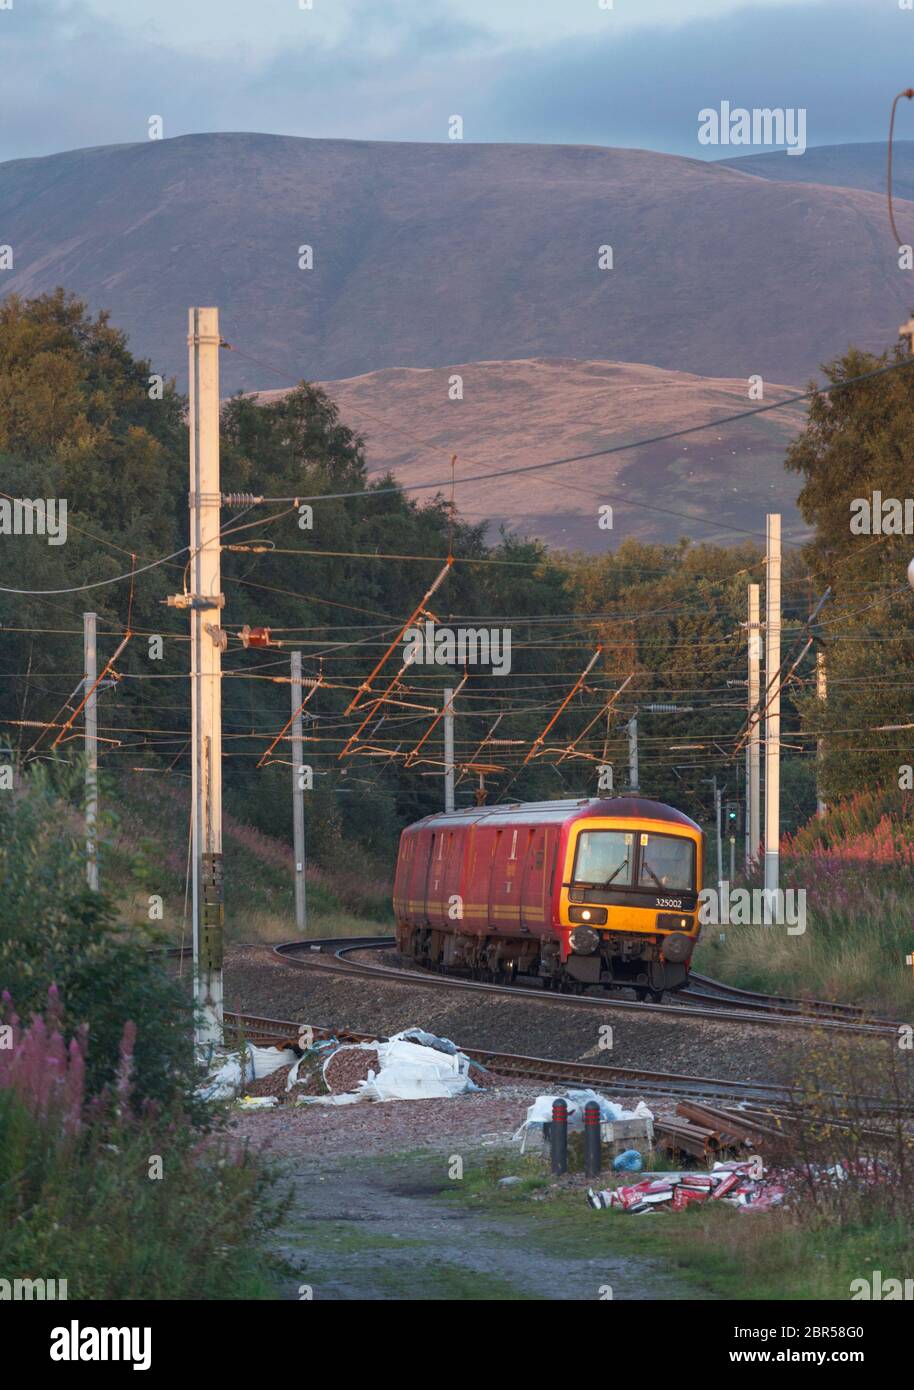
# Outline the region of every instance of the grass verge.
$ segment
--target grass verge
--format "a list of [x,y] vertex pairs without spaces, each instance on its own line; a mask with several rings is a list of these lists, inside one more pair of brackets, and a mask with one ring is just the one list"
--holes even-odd
[[[631,1215],[616,1209],[596,1211],[585,1201],[586,1183],[554,1185],[538,1158],[492,1155],[483,1162],[468,1166],[464,1181],[449,1185],[446,1200],[516,1223],[518,1243],[530,1243],[556,1256],[595,1260],[608,1255],[652,1258],[674,1271],[693,1297],[735,1300],[846,1301],[851,1297],[850,1282],[880,1269],[884,1277],[908,1278],[914,1266],[914,1232],[905,1220],[883,1217],[813,1230],[803,1227],[802,1214],[785,1210],[750,1212],[714,1204],[694,1205],[683,1212]],[[498,1178],[510,1174],[522,1177],[519,1184],[500,1188]]]
[[[124,780],[119,807],[108,815],[109,832],[103,840],[100,853],[102,880],[116,901],[120,919],[128,926],[149,926],[151,910],[170,944],[180,944],[190,931],[190,909],[185,910],[185,879],[187,864],[188,803],[185,787],[138,778]],[[291,847],[225,814],[223,829],[225,877],[225,933],[227,942],[284,941],[296,936]],[[307,873],[309,937],[382,934],[394,928],[388,886],[357,870],[331,875],[315,865]]]

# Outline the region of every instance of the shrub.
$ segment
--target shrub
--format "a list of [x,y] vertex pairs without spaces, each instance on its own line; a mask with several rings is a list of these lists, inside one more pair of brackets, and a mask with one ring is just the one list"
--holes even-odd
[[163,1103],[192,1092],[196,1077],[192,1049],[192,1005],[184,989],[166,974],[161,960],[148,949],[157,940],[152,932],[127,939],[117,927],[111,902],[105,894],[90,891],[85,882],[81,827],[67,794],[73,791],[72,773],[55,782],[42,767],[28,776],[17,792],[0,796],[0,890],[4,909],[0,917],[0,989],[8,991],[22,1016],[43,1010],[49,986],[56,985],[61,1003],[60,1031],[69,1042],[87,1022],[92,1024],[92,1044],[86,1055],[86,1087],[94,1095],[115,1079],[124,1027],[130,1019],[138,1031],[133,1066],[135,1104],[151,1098]]
[[262,1240],[279,1212],[268,1198],[269,1175],[253,1161],[247,1150],[223,1137],[199,1137],[181,1106],[164,1109],[149,1100],[137,1108],[130,1097],[136,1031],[129,1022],[124,1029],[114,1083],[87,1101],[83,1094],[87,1039],[85,1031],[66,1046],[59,1028],[61,1008],[52,990],[47,1016],[36,1015],[24,1030],[6,1006],[12,1046],[0,1048],[0,1268],[7,1279],[67,1280],[67,1298],[108,1299],[141,1298],[195,1299],[273,1297],[262,1255]]
[[909,869],[914,861],[914,821],[910,796],[894,787],[882,787],[863,791],[830,806],[825,817],[813,817],[793,834],[782,838],[782,853],[796,858],[827,855],[849,862],[870,861],[884,866],[895,865]]
[[795,1111],[785,1124],[785,1133],[772,1156],[791,1168],[797,1197],[796,1210],[801,1224],[815,1227],[890,1220],[910,1221],[914,1215],[914,1144],[909,1119],[914,1103],[914,1055],[896,1040],[867,1043],[834,1032],[815,1032],[797,1056],[793,1083],[797,1091]]

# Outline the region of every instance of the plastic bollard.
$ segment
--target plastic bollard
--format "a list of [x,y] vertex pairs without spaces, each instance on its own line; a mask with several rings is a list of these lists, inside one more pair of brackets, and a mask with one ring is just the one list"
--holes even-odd
[[584,1108],[584,1151],[585,1173],[587,1177],[592,1178],[598,1176],[602,1170],[601,1114],[599,1105],[592,1101],[586,1104]]
[[567,1102],[560,1098],[553,1101],[552,1114],[552,1120],[550,1126],[550,1146],[552,1171],[554,1175],[561,1175],[567,1171],[568,1163],[568,1109]]

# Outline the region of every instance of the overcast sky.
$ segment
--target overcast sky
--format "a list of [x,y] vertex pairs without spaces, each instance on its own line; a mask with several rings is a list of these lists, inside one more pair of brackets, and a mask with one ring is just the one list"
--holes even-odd
[[[310,0],[228,0],[0,0],[0,159],[35,156],[78,147],[146,139],[150,116],[162,116],[165,136],[223,130],[386,140],[447,140],[449,116],[462,115],[465,140],[580,143],[641,147],[709,158],[746,152],[697,145],[697,112],[725,100],[744,107],[805,107],[809,145],[884,139],[891,97],[914,80],[914,13],[891,0],[620,0],[603,9],[604,0]],[[899,136],[914,138],[914,110],[904,107]]]

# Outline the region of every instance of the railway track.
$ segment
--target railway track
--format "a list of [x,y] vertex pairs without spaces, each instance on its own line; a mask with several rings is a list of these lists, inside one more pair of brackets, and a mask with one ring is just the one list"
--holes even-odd
[[[773,1111],[790,1111],[802,1105],[804,1097],[793,1088],[766,1082],[747,1082],[608,1065],[502,1053],[489,1049],[461,1047],[462,1053],[499,1076],[540,1082],[556,1086],[585,1086],[601,1092],[642,1097],[722,1101],[763,1106]],[[258,1045],[273,1045],[298,1039],[307,1025],[314,1040],[334,1038],[344,1042],[375,1042],[378,1035],[327,1029],[297,1022],[236,1013],[224,1014],[226,1039],[237,1042],[241,1036]],[[843,1102],[856,1101],[874,1116],[907,1114],[906,1110],[889,1101],[833,1094]]]
[[[869,1016],[861,1006],[839,1002],[783,996],[770,995],[733,986],[693,972],[690,976],[691,986],[680,993],[689,997],[700,997],[733,1004],[745,1008],[776,1008],[786,1012],[813,1012],[818,1015],[850,1020],[859,1019],[888,1024],[893,1021]],[[694,990],[691,985],[697,985],[698,989]]]
[[545,1005],[649,1013],[710,1021],[743,1022],[765,1026],[825,1029],[871,1036],[896,1036],[900,1023],[879,1019],[870,1019],[856,1006],[765,995],[728,986],[704,976],[691,976],[702,988],[690,987],[679,995],[688,1002],[654,1003],[618,999],[611,995],[562,994],[526,986],[491,983],[356,959],[361,952],[393,949],[395,942],[391,936],[369,937],[323,938],[285,942],[272,949],[286,964],[302,969],[317,968],[343,973],[367,975],[413,986],[488,993],[506,997],[534,999]]

